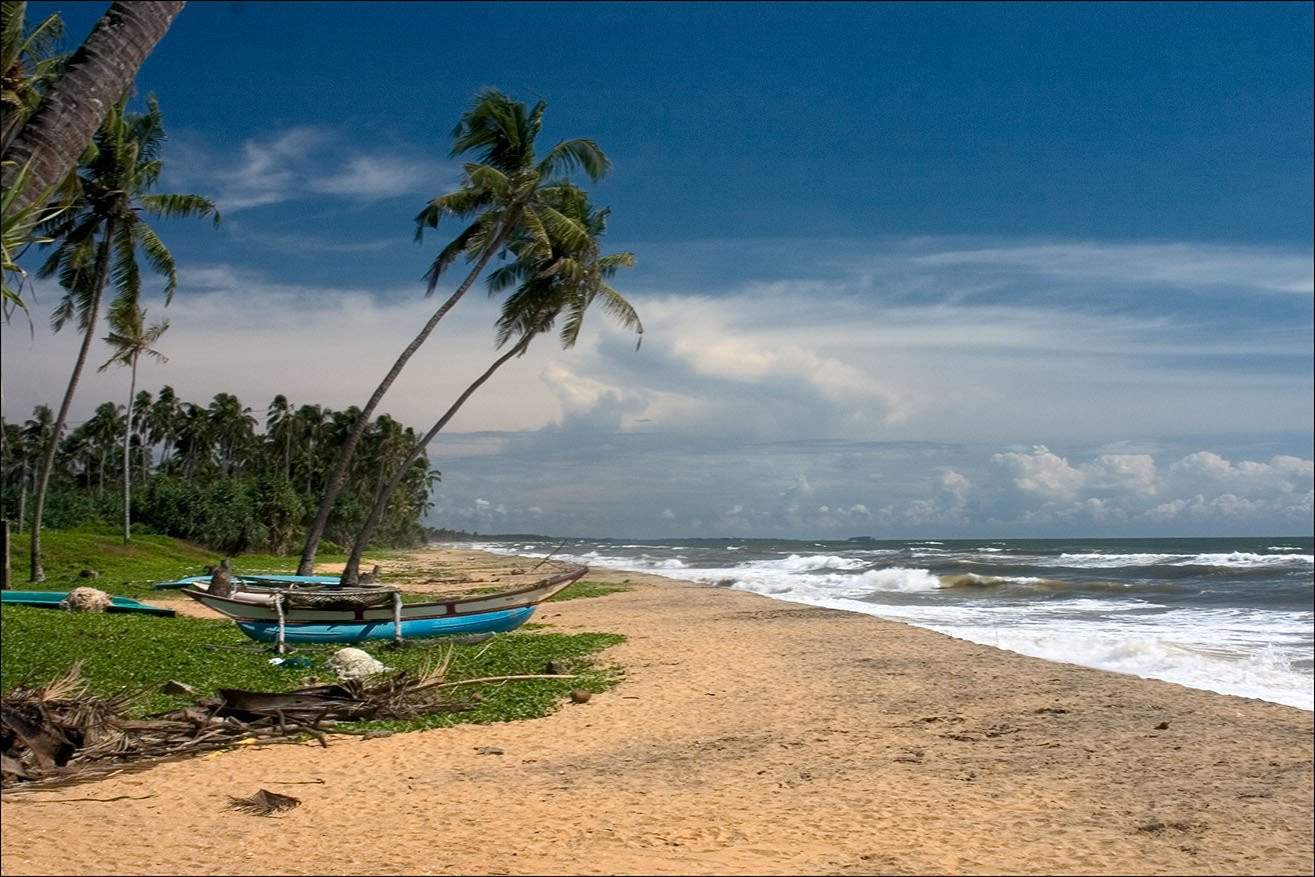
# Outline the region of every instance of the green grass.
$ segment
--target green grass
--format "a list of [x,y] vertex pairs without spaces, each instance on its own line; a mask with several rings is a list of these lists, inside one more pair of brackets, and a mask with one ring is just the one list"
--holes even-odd
[[[184,682],[208,698],[222,687],[278,692],[300,687],[306,675],[334,681],[322,663],[343,646],[298,644],[289,655],[313,661],[310,668],[286,669],[270,663],[273,648],[245,637],[232,621],[130,614],[89,614],[13,605],[0,609],[0,692],[41,685],[64,675],[77,661],[92,693],[107,696],[141,692],[131,709],[139,717],[187,706],[193,699],[159,692],[169,680]],[[601,693],[621,680],[621,668],[596,665],[597,653],[626,639],[613,633],[562,634],[527,625],[473,645],[456,645],[442,638],[409,641],[412,648],[395,649],[385,640],[356,644],[390,668],[419,673],[451,651],[447,680],[543,674],[550,660],[564,665],[573,678],[493,682],[455,688],[453,696],[465,699],[478,692],[481,699],[474,711],[437,714],[407,721],[355,723],[359,729],[415,730],[464,723],[487,723],[540,717],[554,711],[575,688]],[[215,562],[215,553],[160,536],[135,537],[128,547],[111,535],[81,531],[42,534],[48,590],[67,590],[89,584],[115,595],[149,599],[162,596],[151,584],[201,572],[205,564]],[[627,587],[580,580],[557,595],[554,600],[595,598]],[[270,571],[290,568],[289,559],[252,556],[233,561],[240,570],[255,571],[262,561]],[[82,569],[96,569],[101,575],[93,582],[78,575]],[[33,589],[17,577],[15,589]]]
[[[112,595],[139,599],[159,595],[152,584],[205,574],[207,567],[218,563],[223,555],[219,552],[165,536],[135,533],[130,543],[123,543],[122,532],[105,528],[88,527],[67,531],[49,531],[42,534],[42,564],[46,579],[40,583],[29,583],[30,535],[11,533],[11,585],[16,590],[40,590],[67,591],[80,586],[93,586]],[[295,570],[298,558],[256,554],[245,554],[231,558],[233,565],[243,572],[290,572]],[[344,561],[346,556],[325,554],[317,559],[327,563]]]

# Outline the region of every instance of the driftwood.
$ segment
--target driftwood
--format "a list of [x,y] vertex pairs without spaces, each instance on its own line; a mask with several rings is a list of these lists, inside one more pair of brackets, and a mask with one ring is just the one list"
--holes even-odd
[[133,719],[126,714],[136,695],[105,698],[89,695],[77,664],[66,676],[39,689],[17,688],[0,699],[0,785],[6,793],[20,789],[100,778],[129,769],[254,742],[291,742],[311,736],[327,747],[326,731],[355,733],[338,726],[338,722],[389,718],[406,719],[428,714],[473,709],[479,697],[459,701],[448,694],[454,688],[475,682],[543,677],[500,677],[452,682],[445,679],[451,652],[436,666],[416,677],[403,671],[384,677],[308,687],[281,693],[220,689],[218,698],[196,700],[193,705],[168,713]]

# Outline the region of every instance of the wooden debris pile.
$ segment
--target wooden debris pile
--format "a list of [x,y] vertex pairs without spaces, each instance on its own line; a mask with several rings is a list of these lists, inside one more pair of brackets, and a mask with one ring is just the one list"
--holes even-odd
[[0,786],[7,791],[29,785],[93,779],[133,767],[224,749],[250,742],[291,742],[311,736],[327,747],[326,733],[360,733],[339,727],[337,723],[369,719],[405,719],[428,714],[472,709],[479,700],[455,700],[446,693],[463,683],[445,682],[446,662],[415,677],[403,671],[380,678],[306,687],[279,694],[220,688],[217,698],[198,698],[193,705],[168,713],[135,720],[127,715],[138,694],[107,698],[90,695],[76,664],[65,677],[40,688],[19,687],[0,698]]

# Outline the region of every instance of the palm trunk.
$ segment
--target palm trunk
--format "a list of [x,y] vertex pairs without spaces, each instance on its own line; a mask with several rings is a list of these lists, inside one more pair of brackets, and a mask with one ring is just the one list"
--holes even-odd
[[21,533],[24,527],[28,489],[31,482],[31,473],[27,462],[25,461],[22,468],[20,486],[18,529]]
[[75,166],[78,158],[111,109],[131,86],[138,70],[185,4],[179,0],[139,0],[139,2],[114,2],[76,53],[31,118],[26,122],[4,154],[3,185],[7,190],[25,166],[29,177],[14,209],[29,206],[61,184]]
[[79,380],[87,359],[94,335],[103,290],[108,279],[111,244],[116,224],[112,219],[107,224],[99,255],[95,288],[79,353],[50,436],[49,443],[43,454],[34,493],[34,504],[30,546],[30,582],[42,582],[45,578],[41,560],[41,526],[47,489],[57,450]]
[[384,489],[377,494],[371,512],[354,541],[340,581],[341,585],[356,585],[359,581],[359,569],[361,557],[370,536],[384,515],[389,500],[401,483],[410,464],[416,460],[436,435],[441,431],[475,391],[479,389],[500,367],[513,358],[524,353],[534,336],[528,333],[509,351],[500,357],[458,397],[448,410],[412,448]]
[[438,323],[468,290],[510,233],[510,225],[504,225],[494,242],[484,253],[462,284],[433,315],[399,357],[384,379],[376,389],[362,412],[351,434],[340,450],[334,467],[326,483],[321,505],[310,528],[297,570],[297,575],[312,575],[317,549],[337,496],[344,482],[355,448],[367,428],[374,410],[411,357],[427,339]]
[[123,514],[124,532],[124,545],[131,542],[130,490],[131,478],[131,456],[130,452],[133,418],[132,401],[135,395],[137,357],[134,353],[132,357],[129,400],[128,409],[126,414],[125,441],[123,464],[123,494],[124,510]]

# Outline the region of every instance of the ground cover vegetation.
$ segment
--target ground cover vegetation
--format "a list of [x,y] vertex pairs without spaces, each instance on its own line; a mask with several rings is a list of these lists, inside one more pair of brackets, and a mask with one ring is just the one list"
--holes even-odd
[[[114,712],[113,723],[143,731],[177,724],[163,719],[220,699],[225,688],[277,694],[346,683],[335,676],[331,659],[340,644],[300,644],[278,659],[269,645],[250,641],[230,620],[85,612],[7,605],[0,609],[0,695],[10,707],[28,709],[34,705],[34,693],[48,688],[74,692],[72,704]],[[356,644],[388,669],[367,681],[376,688],[397,679],[409,685],[440,678],[443,695],[412,714],[359,718],[320,729],[357,734],[419,730],[465,723],[489,723],[541,717],[568,703],[608,689],[621,680],[621,668],[598,661],[598,652],[625,640],[622,635],[594,632],[560,634],[532,622],[510,632],[483,637],[440,637],[408,641],[401,649],[384,640]],[[50,532],[48,543],[49,583],[71,588],[94,576],[96,586],[118,596],[131,596],[148,601],[175,594],[151,586],[202,570],[212,554],[203,547],[162,536],[143,536],[124,546],[112,525],[96,529]],[[390,573],[402,580],[429,582],[437,595],[447,581],[462,581],[464,574],[445,567],[438,555],[433,561],[398,552],[380,559],[407,559],[411,566]],[[626,587],[584,579],[572,584],[551,601],[600,597]],[[189,735],[168,741],[170,750],[185,754],[244,738],[246,727],[228,737],[208,742]],[[280,557],[248,553],[240,559],[240,569],[250,572],[279,567]],[[269,727],[253,732],[253,739],[281,739]],[[129,754],[98,755],[97,766],[109,757],[132,760]],[[296,726],[285,740],[305,736]]]

